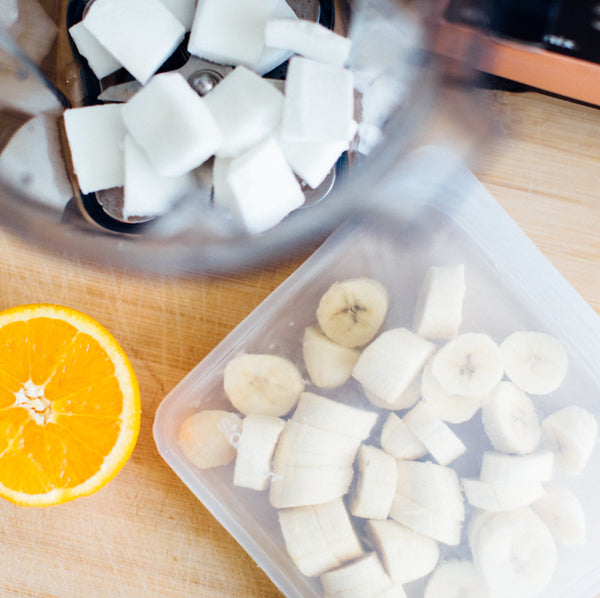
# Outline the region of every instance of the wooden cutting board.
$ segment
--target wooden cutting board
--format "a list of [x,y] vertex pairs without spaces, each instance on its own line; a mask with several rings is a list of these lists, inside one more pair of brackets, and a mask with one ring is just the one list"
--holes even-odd
[[[141,434],[132,458],[114,481],[93,496],[54,508],[28,509],[0,501],[0,519],[3,538],[0,547],[0,592],[1,596],[138,598],[159,596],[220,598],[233,597],[269,598],[281,595],[265,575],[159,458],[151,433],[155,408],[172,387],[309,255],[310,249],[292,259],[251,272],[211,277],[144,276],[112,269],[87,266],[75,260],[45,253],[0,227],[0,309],[28,302],[62,303],[85,312],[109,328],[130,356],[140,381],[143,407]],[[505,131],[492,150],[478,161],[475,168],[483,183],[596,311],[600,311],[600,111],[533,93],[514,95],[489,91],[483,95],[501,114]]]

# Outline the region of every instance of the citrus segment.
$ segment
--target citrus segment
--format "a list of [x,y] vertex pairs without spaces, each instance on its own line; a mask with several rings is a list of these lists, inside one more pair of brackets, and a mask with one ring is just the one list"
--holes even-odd
[[40,304],[23,306],[0,312],[0,495],[18,504],[40,506],[62,503],[96,491],[116,475],[133,451],[140,427],[140,401],[138,384],[130,362],[112,335],[90,317],[69,308]]

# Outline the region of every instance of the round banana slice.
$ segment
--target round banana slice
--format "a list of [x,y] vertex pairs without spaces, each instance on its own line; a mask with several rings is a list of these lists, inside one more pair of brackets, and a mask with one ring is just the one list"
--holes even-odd
[[193,414],[183,421],[179,430],[178,439],[182,451],[187,459],[200,469],[209,468],[226,465],[233,461],[236,455],[236,445],[239,440],[242,420],[237,414],[221,410],[204,410]]
[[548,527],[530,507],[488,514],[477,523],[478,516],[474,518],[469,534],[469,540],[475,564],[482,573],[487,585],[494,590],[494,595],[518,598],[533,598],[539,595],[549,582],[554,572],[557,560],[557,549]]
[[428,581],[424,593],[424,598],[491,598],[492,594],[478,570],[471,561],[452,559],[443,563],[437,567]]
[[296,405],[304,388],[304,381],[300,372],[292,362],[280,356],[268,354],[243,354],[229,361],[224,371],[224,386],[225,392],[233,405],[241,412],[246,415],[255,414],[267,415],[277,417],[285,415]]
[[567,547],[584,545],[586,540],[586,527],[584,511],[580,502],[573,492],[563,487],[553,485],[548,487],[543,495],[532,504],[532,508],[548,526],[552,534],[562,545]]
[[550,393],[557,389],[563,381],[566,375],[568,366],[568,357],[565,349],[558,339],[548,334],[534,331],[517,331],[508,336],[501,345],[501,349],[504,360],[504,365],[507,376],[520,388],[525,392],[536,395],[542,395]]
[[493,446],[496,450],[509,453],[524,454],[532,452],[538,445],[541,435],[539,420],[533,403],[526,393],[522,391],[510,381],[503,381],[498,384],[482,407],[482,420],[485,432]]
[[439,418],[447,422],[456,424],[470,420],[481,407],[488,395],[478,396],[468,396],[456,394],[451,394],[445,391],[437,381],[432,372],[432,364],[431,360],[426,364],[421,377],[421,391],[422,399]]
[[448,393],[474,397],[484,395],[490,392],[502,378],[504,372],[502,355],[497,345],[488,335],[480,333],[465,333],[456,337],[441,348],[432,360],[432,374],[443,389]]
[[317,328],[312,325],[305,329],[302,346],[304,363],[313,384],[321,388],[334,388],[342,385],[351,378],[352,371],[360,354],[359,350],[344,346],[334,342]]
[[542,434],[542,443],[545,447],[553,452],[555,461],[563,470],[572,475],[577,475],[581,473],[587,464],[598,439],[598,423],[594,415],[582,407],[573,405],[558,410],[544,419],[541,426]]
[[316,314],[318,322],[325,335],[335,342],[341,345],[354,348],[363,346],[372,340],[383,323],[388,307],[388,294],[384,286],[376,280],[369,278],[355,278],[336,282],[327,290],[320,300]]

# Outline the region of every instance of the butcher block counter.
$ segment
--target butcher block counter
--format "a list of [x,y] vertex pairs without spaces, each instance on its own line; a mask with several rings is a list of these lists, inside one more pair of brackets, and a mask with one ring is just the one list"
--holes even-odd
[[[132,361],[140,383],[143,413],[139,439],[130,461],[110,484],[91,496],[56,507],[33,509],[0,502],[1,539],[0,546],[0,592],[1,596],[70,597],[172,597],[182,598],[273,597],[281,595],[275,586],[165,464],[157,452],[152,435],[153,416],[162,398],[222,339],[310,255],[312,248],[290,259],[249,272],[206,277],[149,276],[89,265],[44,252],[0,227],[0,308],[39,301],[63,304],[82,311],[97,319],[114,334]],[[493,105],[501,120],[501,135],[473,167],[483,184],[590,305],[600,313],[600,114],[597,109],[532,92],[517,93],[486,91],[482,96]]]

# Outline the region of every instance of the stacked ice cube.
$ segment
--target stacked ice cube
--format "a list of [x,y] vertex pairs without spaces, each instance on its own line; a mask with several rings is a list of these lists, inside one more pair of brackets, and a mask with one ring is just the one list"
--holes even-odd
[[[75,43],[99,79],[123,67],[142,84],[142,88],[125,104],[109,104],[66,110],[64,120],[75,172],[82,192],[89,193],[112,187],[124,187],[124,215],[153,216],[167,212],[179,196],[193,187],[194,171],[213,157],[214,203],[229,211],[249,233],[260,233],[277,224],[290,212],[304,204],[301,182],[313,188],[319,186],[355,135],[353,76],[345,67],[350,51],[350,41],[317,24],[298,18],[284,0],[200,0],[196,6],[193,0],[95,0],[82,21],[69,30]],[[235,68],[207,94],[201,98],[178,72],[156,73],[190,31],[187,48],[191,54]],[[291,57],[283,92],[274,82],[260,76]]]

